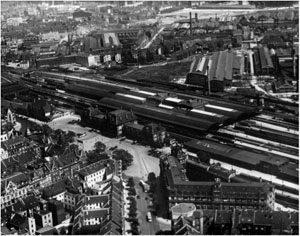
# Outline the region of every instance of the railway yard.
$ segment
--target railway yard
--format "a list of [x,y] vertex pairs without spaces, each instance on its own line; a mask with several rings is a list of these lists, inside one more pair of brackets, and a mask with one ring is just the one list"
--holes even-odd
[[7,2],[1,6],[2,19],[1,56],[1,234],[9,235],[191,235],[299,235],[299,3],[291,1],[172,1],[120,1],[100,2],[94,1],[34,2]]
[[265,181],[273,183],[276,188],[276,203],[298,210],[298,180],[299,148],[298,144],[299,128],[298,120],[295,116],[263,110],[259,107],[227,100],[223,98],[211,98],[200,95],[195,91],[191,92],[156,86],[156,88],[124,81],[119,78],[102,77],[88,78],[48,72],[39,72],[28,77],[21,77],[22,83],[35,94],[56,99],[70,104],[79,110],[88,105],[97,107],[103,111],[119,109],[130,110],[139,118],[139,122],[155,122],[164,126],[172,137],[183,143],[189,154],[189,161],[197,163],[199,159],[198,152],[205,153],[211,158],[211,162],[218,162],[227,170],[233,169],[238,171],[234,181],[239,182],[252,182]]

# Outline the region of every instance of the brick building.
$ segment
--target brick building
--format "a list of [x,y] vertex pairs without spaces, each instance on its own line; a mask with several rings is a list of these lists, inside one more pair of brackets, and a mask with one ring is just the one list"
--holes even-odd
[[169,208],[179,203],[194,203],[198,209],[274,209],[275,198],[274,187],[267,183],[250,183],[246,184],[234,183],[222,183],[218,177],[214,182],[190,181],[189,180],[186,175],[186,170],[180,162],[173,156],[167,156],[160,160],[160,164],[161,174],[165,183],[168,193],[168,200]]

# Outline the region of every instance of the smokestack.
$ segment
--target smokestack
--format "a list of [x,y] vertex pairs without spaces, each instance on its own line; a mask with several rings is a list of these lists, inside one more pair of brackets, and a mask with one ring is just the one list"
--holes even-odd
[[195,13],[195,21],[198,22],[198,13]]
[[190,11],[190,34],[192,37],[192,13]]

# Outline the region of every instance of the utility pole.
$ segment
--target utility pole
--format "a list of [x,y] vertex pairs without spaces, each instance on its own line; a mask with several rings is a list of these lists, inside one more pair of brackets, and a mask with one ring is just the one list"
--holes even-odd
[[[293,33],[292,36],[292,49],[293,65],[293,77],[295,80],[296,74],[296,69],[295,56],[294,41],[295,33]],[[293,29],[295,29],[295,21],[293,16],[293,27],[294,25]]]
[[192,32],[192,12],[189,13],[190,17],[190,35],[191,37],[193,33]]
[[207,76],[208,90],[208,96],[210,96],[210,89],[211,91],[210,84],[210,79],[209,66],[207,66]]

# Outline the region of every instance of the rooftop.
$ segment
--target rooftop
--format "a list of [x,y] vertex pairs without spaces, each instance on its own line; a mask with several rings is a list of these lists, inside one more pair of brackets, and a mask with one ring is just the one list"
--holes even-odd
[[103,161],[99,161],[91,164],[81,169],[80,170],[78,173],[83,176],[85,177],[101,170],[106,168],[108,164],[109,165],[114,165],[113,160],[107,160]]
[[171,208],[173,215],[174,213],[179,214],[185,214],[191,211],[192,211],[196,210],[196,206],[194,204],[190,203],[180,203],[180,204],[173,206],[172,209]]
[[109,208],[106,208],[104,209],[87,210],[83,210],[84,217],[85,219],[100,218],[104,218],[109,215]]

